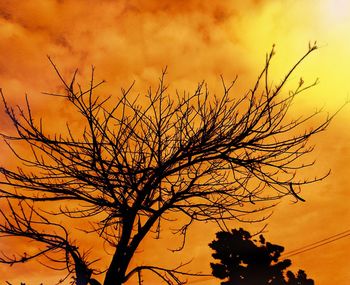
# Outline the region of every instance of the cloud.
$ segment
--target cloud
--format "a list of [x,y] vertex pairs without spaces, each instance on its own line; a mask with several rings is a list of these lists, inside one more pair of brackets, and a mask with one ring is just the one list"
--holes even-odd
[[[109,78],[118,77],[122,79],[140,78],[148,81],[167,64],[175,77],[195,77],[202,79],[212,72],[219,73],[236,71],[244,65],[238,60],[237,53],[243,53],[239,49],[239,44],[226,26],[230,19],[238,13],[237,7],[225,2],[214,4],[209,1],[161,1],[134,1],[103,1],[98,5],[91,1],[28,1],[19,3],[15,1],[1,3],[2,19],[1,36],[3,43],[1,51],[4,55],[0,63],[2,73],[12,78],[16,77],[25,78],[28,73],[39,72],[46,63],[45,54],[52,56],[59,65],[68,70],[78,67],[84,69],[92,64],[98,67],[105,76]],[[16,9],[20,5],[22,9]]]

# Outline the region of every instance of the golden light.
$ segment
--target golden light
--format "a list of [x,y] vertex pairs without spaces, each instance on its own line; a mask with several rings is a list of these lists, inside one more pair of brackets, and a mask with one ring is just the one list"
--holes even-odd
[[341,24],[345,21],[349,19],[350,13],[350,2],[346,0],[329,0],[324,2],[324,5],[320,6],[322,7],[322,15],[326,24],[333,25],[337,24]]

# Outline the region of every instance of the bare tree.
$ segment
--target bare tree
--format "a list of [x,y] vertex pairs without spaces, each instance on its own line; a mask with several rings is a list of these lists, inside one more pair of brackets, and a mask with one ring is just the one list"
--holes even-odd
[[[133,98],[132,85],[113,103],[113,98],[95,96],[96,88],[103,82],[95,83],[92,69],[91,84],[86,90],[75,82],[76,72],[72,80],[66,81],[50,59],[65,89],[65,94],[48,94],[66,99],[81,116],[82,133],[75,133],[67,123],[67,135],[49,133],[42,125],[41,120],[36,124],[28,100],[25,108],[12,109],[1,92],[6,112],[16,131],[15,135],[1,134],[7,145],[22,163],[16,170],[1,166],[0,199],[6,201],[8,209],[3,208],[0,212],[2,219],[0,230],[0,237],[10,236],[33,240],[39,243],[37,252],[31,254],[3,255],[0,261],[11,265],[39,258],[46,266],[67,270],[68,275],[73,274],[76,284],[99,284],[92,276],[99,273],[104,274],[104,285],[116,285],[125,283],[133,276],[145,270],[151,271],[169,284],[181,284],[180,275],[188,274],[180,268],[171,269],[148,265],[130,268],[130,264],[141,241],[151,232],[161,233],[163,221],[174,215],[185,217],[183,225],[177,231],[183,238],[179,250],[184,247],[187,229],[195,221],[214,221],[223,229],[228,221],[245,219],[246,215],[272,207],[277,199],[290,194],[298,200],[303,200],[298,195],[301,186],[321,180],[327,175],[312,179],[299,179],[297,174],[314,163],[303,163],[302,158],[314,149],[306,143],[311,136],[325,130],[333,117],[328,117],[311,130],[305,125],[320,113],[315,112],[307,116],[290,119],[288,114],[291,104],[296,96],[316,84],[305,85],[302,79],[294,91],[284,92],[284,87],[293,72],[307,56],[317,49],[314,44],[289,71],[279,84],[272,86],[268,77],[273,50],[266,57],[266,63],[253,88],[240,97],[230,95],[235,81],[227,85],[222,78],[223,96],[211,96],[204,82],[200,83],[193,94],[186,93],[169,96],[165,80],[166,70],[162,73],[157,90],[150,89],[142,102],[148,101],[146,105],[141,105],[138,97]],[[85,229],[87,234],[98,234],[114,252],[108,268],[99,272],[93,266],[94,260],[90,260],[89,252],[82,252],[77,245],[79,241],[72,239],[63,222],[56,222],[59,216],[91,221],[92,229]],[[21,155],[14,144],[22,143],[31,150],[31,155]]]

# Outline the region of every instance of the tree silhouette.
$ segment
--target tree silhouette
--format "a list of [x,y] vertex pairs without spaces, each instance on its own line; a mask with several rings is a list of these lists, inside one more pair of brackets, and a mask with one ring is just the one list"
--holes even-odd
[[251,234],[241,228],[238,230],[235,229],[230,232],[226,231],[221,231],[216,234],[217,239],[210,243],[209,245],[215,252],[212,256],[220,261],[220,263],[211,263],[213,277],[214,276],[221,279],[227,279],[220,284],[224,285],[314,285],[313,279],[308,279],[304,271],[299,270],[296,277],[292,271],[285,271],[291,265],[291,261],[287,259],[280,261],[279,259],[284,250],[282,246],[276,245],[265,241],[263,235],[259,235],[259,241],[252,239]]
[[[155,90],[150,88],[141,105],[138,97],[133,96],[132,86],[122,92],[119,98],[96,96],[96,89],[102,82],[94,83],[94,69],[89,87],[85,89],[75,82],[77,71],[68,82],[50,60],[65,90],[64,94],[49,94],[67,102],[81,118],[81,131],[73,131],[71,125],[67,123],[66,133],[50,134],[41,121],[35,119],[28,100],[25,108],[18,106],[14,110],[1,92],[6,113],[17,133],[2,133],[3,138],[9,148],[22,163],[15,169],[5,166],[0,167],[1,222],[0,236],[34,240],[38,246],[36,252],[2,254],[0,262],[12,265],[36,259],[50,268],[65,270],[72,276],[78,285],[99,284],[92,276],[104,274],[104,285],[121,284],[145,270],[151,271],[169,284],[180,284],[181,268],[165,268],[152,265],[144,265],[131,268],[130,264],[142,240],[153,231],[158,238],[165,221],[178,216],[183,223],[176,232],[183,238],[178,250],[184,247],[187,231],[193,222],[212,221],[223,227],[227,221],[246,219],[246,215],[260,212],[273,206],[275,200],[290,194],[299,201],[303,199],[297,195],[301,186],[321,180],[327,175],[312,179],[298,178],[304,169],[314,164],[300,160],[313,149],[307,143],[310,137],[324,130],[333,118],[329,116],[313,129],[306,126],[319,112],[303,117],[288,119],[288,111],[295,97],[316,84],[304,85],[302,79],[295,90],[283,95],[284,86],[292,73],[305,58],[316,49],[316,45],[311,47],[289,71],[280,83],[272,87],[268,77],[273,51],[266,56],[266,63],[253,88],[242,97],[232,96],[231,91],[235,81],[227,85],[222,79],[223,96],[211,96],[204,82],[200,83],[193,94],[186,93],[173,96],[168,95],[164,71]],[[105,271],[94,267],[95,262],[90,251],[83,251],[78,239],[74,237],[66,225],[68,220],[88,221],[92,227],[80,226],[86,235],[95,235],[97,239],[103,239],[108,250],[113,251],[111,261]],[[24,145],[31,153],[22,154],[18,148]],[[267,204],[255,205],[264,201],[271,201]],[[266,218],[260,214],[257,220]]]

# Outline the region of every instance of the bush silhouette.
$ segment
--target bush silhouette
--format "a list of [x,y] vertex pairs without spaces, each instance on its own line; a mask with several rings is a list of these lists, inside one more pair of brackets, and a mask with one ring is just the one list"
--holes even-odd
[[296,276],[293,272],[285,270],[291,265],[290,259],[279,260],[284,249],[284,247],[267,242],[261,234],[258,240],[253,239],[250,233],[241,228],[239,229],[234,229],[230,232],[221,231],[216,234],[216,239],[208,245],[216,252],[211,255],[220,262],[218,263],[211,263],[213,277],[214,276],[220,279],[226,279],[220,284],[225,285],[313,285],[314,281],[308,278],[303,270],[299,270]]

